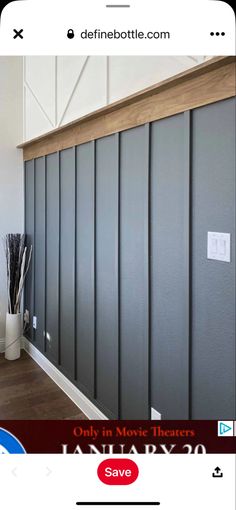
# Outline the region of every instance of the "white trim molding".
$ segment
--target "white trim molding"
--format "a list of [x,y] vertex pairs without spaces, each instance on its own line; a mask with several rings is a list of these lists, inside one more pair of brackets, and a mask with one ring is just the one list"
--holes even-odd
[[74,403],[89,419],[94,420],[109,420],[87,397],[72,383],[39,351],[26,339],[24,339],[24,349],[30,356],[44,371],[61,389]]

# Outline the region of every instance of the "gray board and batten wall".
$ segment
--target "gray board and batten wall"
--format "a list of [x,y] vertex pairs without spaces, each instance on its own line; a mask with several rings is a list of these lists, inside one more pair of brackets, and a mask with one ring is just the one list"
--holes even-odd
[[[110,419],[150,419],[152,407],[165,419],[231,419],[235,417],[235,98],[231,97],[78,145],[26,161],[25,166],[25,230],[29,244],[33,243],[33,258],[25,289],[25,306],[30,312],[29,340]],[[231,234],[230,263],[207,259],[207,232],[225,232]],[[37,330],[32,327],[32,317],[37,316]]]

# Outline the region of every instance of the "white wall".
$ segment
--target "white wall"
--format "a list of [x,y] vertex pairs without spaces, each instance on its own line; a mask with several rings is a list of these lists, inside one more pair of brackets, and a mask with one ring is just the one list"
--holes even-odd
[[24,62],[24,139],[27,140],[80,117],[90,112],[142,89],[203,62],[208,57],[174,56],[161,56],[157,57],[137,56],[121,57],[117,56],[105,57],[101,56],[43,57],[25,57]]
[[23,220],[24,216],[23,197],[23,164],[21,151],[16,149],[16,145],[22,140],[23,134],[23,88],[22,57],[0,57],[0,339],[5,336],[5,317],[7,300],[6,289],[6,269],[2,238],[7,233],[12,233],[23,232]]

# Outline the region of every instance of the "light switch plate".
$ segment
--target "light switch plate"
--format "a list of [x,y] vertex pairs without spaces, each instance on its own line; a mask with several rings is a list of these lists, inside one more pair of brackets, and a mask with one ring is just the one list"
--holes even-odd
[[35,316],[33,316],[33,329],[37,329],[37,317]]
[[208,232],[207,249],[207,258],[213,260],[223,261],[226,262],[230,262],[230,233]]

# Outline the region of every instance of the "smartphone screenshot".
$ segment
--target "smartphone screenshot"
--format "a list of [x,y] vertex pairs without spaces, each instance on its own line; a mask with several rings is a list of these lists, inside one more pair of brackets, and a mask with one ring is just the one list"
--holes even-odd
[[146,510],[158,507],[162,510],[235,510],[236,411],[235,286],[236,103],[235,14],[229,3],[221,1],[107,0],[20,0],[4,3],[0,12],[0,449],[0,509],[5,510],[87,510]]

